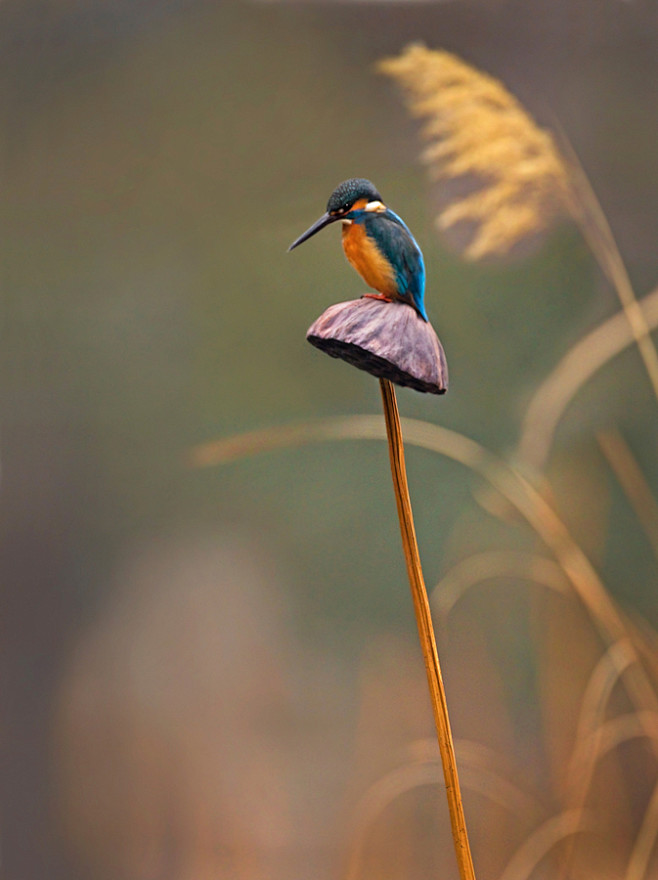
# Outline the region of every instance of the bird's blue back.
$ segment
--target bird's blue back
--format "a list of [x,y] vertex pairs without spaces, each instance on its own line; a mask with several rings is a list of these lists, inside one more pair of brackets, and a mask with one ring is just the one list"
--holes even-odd
[[388,208],[382,212],[354,211],[354,221],[363,224],[367,235],[376,245],[379,251],[392,267],[398,287],[398,293],[401,298],[411,302],[425,320],[428,320],[424,305],[425,279],[425,268],[422,253],[412,234],[402,219]]

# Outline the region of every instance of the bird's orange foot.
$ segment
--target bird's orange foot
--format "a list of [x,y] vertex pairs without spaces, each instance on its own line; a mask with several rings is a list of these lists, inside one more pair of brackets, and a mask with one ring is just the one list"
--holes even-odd
[[387,296],[383,294],[378,294],[368,293],[361,295],[365,298],[370,298],[387,302],[392,302],[392,300]]

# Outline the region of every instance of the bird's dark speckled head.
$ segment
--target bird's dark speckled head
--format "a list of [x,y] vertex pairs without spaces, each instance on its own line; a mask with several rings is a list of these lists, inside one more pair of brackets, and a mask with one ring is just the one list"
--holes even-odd
[[382,201],[381,196],[372,182],[363,178],[352,178],[343,182],[334,190],[329,199],[327,205],[327,213],[331,215],[348,211],[354,204],[357,200],[364,199],[369,202],[374,201]]
[[[352,178],[341,183],[334,191],[328,201],[326,213],[315,222],[310,228],[291,244],[288,250],[292,250],[330,224],[343,220],[347,222],[351,219],[348,214],[356,202],[362,201],[364,205],[371,202],[381,203],[381,198],[375,186],[369,180],[361,178]],[[373,206],[380,210],[385,211],[384,204]]]

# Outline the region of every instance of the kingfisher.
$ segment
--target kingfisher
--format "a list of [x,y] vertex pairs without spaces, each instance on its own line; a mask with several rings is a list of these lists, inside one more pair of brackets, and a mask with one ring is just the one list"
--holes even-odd
[[380,194],[372,182],[363,178],[351,178],[338,185],[328,200],[326,212],[307,230],[289,246],[290,251],[333,222],[341,221],[342,227],[342,244],[347,259],[369,286],[379,293],[364,296],[387,301],[400,301],[414,308],[424,321],[429,321],[424,307],[425,269],[422,253],[410,230],[399,216],[385,205]]

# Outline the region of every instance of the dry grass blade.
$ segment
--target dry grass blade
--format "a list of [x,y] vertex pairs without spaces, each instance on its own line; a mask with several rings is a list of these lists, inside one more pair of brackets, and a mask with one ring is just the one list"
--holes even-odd
[[658,400],[658,355],[650,335],[650,329],[638,302],[620,253],[604,212],[581,164],[567,139],[563,135],[561,146],[568,166],[570,185],[570,198],[573,213],[600,266],[617,293],[633,336],[644,364],[655,395]]
[[388,773],[369,788],[358,805],[354,821],[354,831],[344,874],[346,880],[361,880],[363,874],[362,867],[368,833],[375,821],[392,802],[406,792],[423,785],[437,784],[441,778],[439,763],[435,758],[432,762],[420,761],[406,764]]
[[[556,429],[567,407],[577,393],[593,375],[635,340],[625,315],[620,312],[596,328],[574,345],[539,387],[533,396],[524,416],[518,448],[518,455],[525,465],[537,470],[543,469],[551,447]],[[658,288],[644,298],[640,303],[646,322],[652,330],[658,327]]]
[[[451,458],[478,474],[514,506],[554,555],[606,644],[613,644],[629,636],[626,623],[589,560],[571,536],[565,526],[545,499],[521,474],[473,440],[451,430],[415,419],[404,419],[406,442]],[[206,464],[217,463],[260,452],[303,443],[340,439],[386,439],[381,420],[373,416],[353,416],[319,421],[257,432],[199,447],[191,453],[192,462]],[[653,687],[641,665],[633,664],[622,671],[624,684],[633,704],[638,708],[653,704],[655,697]]]
[[[503,807],[520,819],[527,822],[534,816],[545,816],[546,810],[538,799],[520,788],[512,782],[501,768],[501,759],[491,748],[469,740],[460,739],[455,742],[455,751],[458,756],[464,787],[476,792],[491,801]],[[412,762],[437,762],[435,740],[423,739],[410,743],[407,750]]]
[[476,584],[500,578],[512,578],[530,581],[564,594],[569,594],[569,585],[561,568],[552,560],[541,557],[535,554],[511,551],[487,551],[470,556],[463,560],[448,571],[432,591],[431,600],[438,613],[445,619],[468,590]]
[[626,627],[630,637],[632,638],[636,651],[641,658],[646,668],[653,678],[654,682],[658,682],[658,633],[648,625],[648,623],[640,618],[626,615],[625,620]]
[[624,880],[644,880],[652,853],[658,836],[658,783],[654,788],[648,805],[645,811],[640,829],[635,842],[625,873]]
[[502,873],[500,880],[526,880],[530,877],[537,866],[556,845],[570,836],[588,829],[580,810],[567,810],[543,823],[534,833],[527,838],[514,855]]
[[339,417],[268,428],[249,432],[201,444],[192,448],[186,457],[188,465],[195,468],[220,465],[257,454],[304,445],[308,443],[350,439],[363,439],[382,440],[386,439],[385,429],[379,416],[354,416],[343,418]]
[[422,157],[434,178],[453,179],[469,176],[480,182],[477,190],[447,206],[440,214],[437,223],[444,229],[462,221],[474,224],[476,231],[464,254],[473,260],[492,254],[503,254],[527,236],[543,229],[558,212],[569,210],[571,204],[566,171],[551,134],[539,128],[522,106],[499,81],[474,68],[449,52],[431,50],[418,44],[407,47],[400,56],[381,61],[378,68],[402,85],[411,114],[426,120],[421,134],[429,144]]
[[[589,754],[589,760],[594,766],[608,753],[624,743],[634,739],[645,738],[649,740],[655,752],[658,741],[658,712],[650,710],[640,710],[619,716],[605,722],[587,736],[580,745],[583,754]],[[579,767],[579,772],[583,774],[588,773],[587,768]]]
[[651,545],[655,555],[658,560],[658,504],[640,467],[623,437],[617,429],[597,433],[597,441],[635,513]]
[[[597,663],[593,670],[584,693],[574,741],[574,747],[567,771],[567,798],[570,808],[583,812],[595,771],[603,732],[603,720],[611,695],[623,671],[631,664],[637,661],[629,641],[625,639],[610,646]],[[574,850],[573,839],[568,843],[563,865],[562,878],[568,874]]]
[[446,437],[445,430],[421,421],[410,420],[404,423],[407,440],[420,446],[450,455],[479,474],[517,509],[552,552],[607,643],[614,643],[626,636],[625,624],[615,605],[588,559],[571,537],[567,529],[550,505],[522,475],[470,439],[459,436],[461,441],[453,446],[454,436]]
[[403,547],[418,629],[426,670],[444,775],[453,840],[460,876],[464,880],[476,880],[464,814],[446,697],[436,645],[428,598],[418,551],[406,473],[402,433],[394,387],[388,379],[379,379],[382,397],[394,489],[400,524]]
[[[405,420],[404,425],[407,442],[449,457],[481,476],[516,508],[550,549],[607,644],[614,647],[608,654],[609,667],[588,690],[593,696],[585,702],[600,706],[605,700],[606,691],[621,679],[633,703],[640,711],[597,727],[583,739],[592,758],[587,775],[573,781],[575,791],[587,791],[593,770],[600,757],[616,745],[631,738],[641,736],[648,738],[655,754],[658,754],[658,714],[645,708],[655,705],[655,691],[641,664],[636,662],[637,655],[636,640],[643,651],[644,639],[639,639],[615,605],[589,562],[552,509],[536,490],[517,472],[471,439],[450,430],[417,420]],[[339,439],[384,439],[385,433],[379,417],[354,416],[262,431],[199,447],[193,457],[194,462],[209,464],[297,444]],[[502,880],[513,880],[528,876],[532,867],[559,841],[582,829],[583,806],[579,805],[570,812],[542,827],[527,840],[508,865]],[[653,833],[651,818],[648,814],[636,844],[636,857],[632,868],[640,864]],[[596,716],[588,710],[589,719]]]
[[[345,880],[360,880],[369,831],[382,814],[396,799],[420,786],[440,784],[442,778],[440,760],[436,753],[436,740],[420,740],[410,744],[407,750],[409,757],[405,762],[380,778],[364,793],[357,806],[353,825],[354,829],[346,864]],[[538,801],[508,780],[496,767],[496,757],[492,751],[478,744],[464,741],[457,741],[456,747],[465,784],[470,789],[508,810],[520,819],[528,821],[529,817],[544,815],[545,811]]]
[[[655,756],[658,754],[658,715],[656,711],[644,710],[622,715],[601,724],[578,743],[571,764],[571,785],[574,793],[572,797],[574,813],[584,814],[584,806],[597,764],[610,752],[621,745],[634,739],[647,738]],[[638,841],[638,853],[643,852],[646,845],[646,837]],[[647,826],[645,833],[648,837],[652,819],[644,815]],[[569,851],[567,859],[572,855]]]
[[575,740],[576,744],[570,764],[572,768],[582,767],[587,756],[583,744],[587,738],[600,728],[611,694],[622,672],[632,663],[638,662],[629,640],[623,639],[609,647],[600,659],[593,670],[583,697]]
[[[332,417],[257,430],[201,444],[192,448],[186,456],[188,465],[192,467],[206,467],[224,464],[254,455],[311,443],[341,440],[386,440],[386,429],[379,415],[357,415],[344,417]],[[496,460],[481,445],[458,432],[413,419],[403,419],[405,433],[411,432],[414,439],[406,438],[413,444],[442,454],[479,473],[487,460]]]
[[544,816],[546,811],[537,798],[523,790],[512,782],[499,767],[500,761],[495,752],[481,744],[460,739],[456,743],[456,751],[459,758],[464,786],[506,809],[520,820],[524,822],[532,821],[534,817]]

